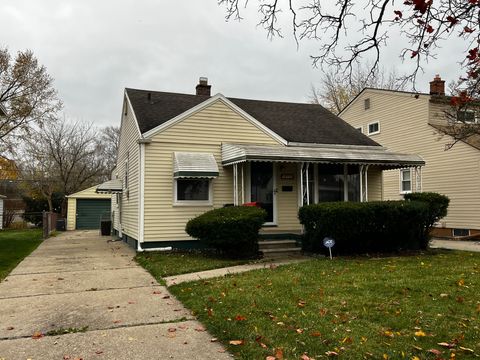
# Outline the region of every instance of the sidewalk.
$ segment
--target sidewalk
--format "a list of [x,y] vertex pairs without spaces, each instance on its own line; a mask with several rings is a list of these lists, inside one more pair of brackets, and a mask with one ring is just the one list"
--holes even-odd
[[212,359],[224,360],[232,358],[219,343],[211,342],[211,336],[180,302],[173,297],[164,286],[160,286],[151,275],[133,261],[134,251],[121,242],[106,242],[110,238],[99,236],[97,231],[79,231],[64,233],[45,241],[12,272],[0,285],[0,360],[30,359],[34,360],[45,359],[122,360],[149,359]]
[[269,268],[273,266],[278,266],[296,263],[306,261],[312,259],[307,257],[301,257],[297,258],[275,260],[258,263],[240,265],[204,271],[173,276],[163,278],[166,282],[167,286],[170,286],[186,282],[217,277],[225,276],[231,274],[240,273],[249,271],[259,269]]
[[480,241],[470,241],[450,240],[432,239],[430,244],[430,248],[435,248],[455,250],[470,251],[476,252],[480,252]]

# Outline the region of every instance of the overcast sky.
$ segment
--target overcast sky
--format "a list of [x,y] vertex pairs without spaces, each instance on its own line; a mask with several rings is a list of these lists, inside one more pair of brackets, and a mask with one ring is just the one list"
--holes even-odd
[[[313,68],[309,56],[315,53],[315,42],[303,42],[298,50],[290,32],[285,28],[285,37],[268,40],[264,31],[257,26],[256,1],[251,0],[243,22],[225,22],[225,9],[217,5],[217,0],[54,0],[2,0],[0,4],[0,46],[8,46],[11,52],[30,48],[55,79],[55,84],[64,103],[66,115],[76,120],[92,121],[99,126],[119,125],[123,88],[128,87],[174,92],[193,93],[200,76],[208,77],[214,94],[220,92],[226,96],[285,101],[307,102],[311,84],[317,84],[322,75],[321,70]],[[426,92],[428,83],[437,72],[448,82],[461,74],[452,55],[458,42],[448,43],[440,54],[440,60],[432,62],[424,75],[420,77],[417,88]],[[382,65],[388,68],[395,67],[401,74],[408,66],[398,59],[399,49],[392,46],[382,54]]]

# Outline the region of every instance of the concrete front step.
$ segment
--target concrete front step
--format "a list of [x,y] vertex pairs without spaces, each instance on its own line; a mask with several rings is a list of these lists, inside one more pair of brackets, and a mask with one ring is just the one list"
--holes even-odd
[[285,257],[294,256],[292,257],[298,256],[301,254],[301,250],[303,250],[299,247],[296,247],[292,248],[285,248],[265,249],[261,250],[263,253],[264,257],[268,258],[279,257]]

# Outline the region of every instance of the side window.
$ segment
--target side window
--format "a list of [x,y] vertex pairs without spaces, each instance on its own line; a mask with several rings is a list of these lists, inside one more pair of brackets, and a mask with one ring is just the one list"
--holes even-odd
[[410,193],[412,190],[412,176],[411,169],[401,169],[400,172],[400,193],[404,194],[405,193]]
[[373,122],[368,124],[368,135],[372,135],[377,134],[380,132],[380,125],[378,121],[377,122]]

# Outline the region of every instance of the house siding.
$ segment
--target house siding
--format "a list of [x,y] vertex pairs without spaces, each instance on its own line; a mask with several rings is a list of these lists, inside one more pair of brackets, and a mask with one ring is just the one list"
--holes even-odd
[[[279,145],[278,142],[231,109],[219,100],[167,129],[153,136],[151,143],[145,145],[145,163],[144,222],[145,226],[144,241],[169,241],[192,240],[184,231],[186,222],[190,219],[206,211],[233,203],[233,174],[232,167],[222,167],[221,162],[221,142]],[[218,164],[219,170],[219,176],[213,180],[213,204],[209,206],[173,206],[173,152],[207,152],[213,154]],[[297,218],[295,206],[282,208],[278,215],[278,219]],[[279,204],[285,202],[280,193],[278,199],[277,209],[281,208]],[[291,225],[287,222],[286,227]]]
[[[124,188],[121,196],[121,213],[119,207],[116,201],[116,196],[112,196],[112,210],[114,213],[114,228],[117,232],[121,232],[136,240],[139,238],[139,202],[140,156],[140,146],[138,143],[140,136],[137,124],[133,116],[133,111],[127,101],[127,114],[122,113],[122,124],[121,129],[119,151],[116,170],[114,172],[113,177],[122,179],[122,183],[124,182],[125,168],[125,164],[128,154],[128,191]],[[125,103],[123,108],[125,109]]]
[[[442,226],[450,228],[461,228],[480,229],[480,162],[480,151],[467,144],[459,142],[451,149],[445,152],[445,145],[451,141],[450,137],[440,135],[430,124],[441,124],[445,122],[443,105],[430,103],[430,95],[419,95],[417,99],[413,94],[408,94],[374,90],[366,90],[346,109],[339,116],[355,127],[363,126],[363,132],[367,133],[367,124],[376,121],[380,121],[380,134],[371,135],[372,139],[396,152],[413,153],[421,155],[426,162],[426,166],[422,168],[422,190],[438,192],[447,195],[451,200],[447,218],[442,219]],[[400,191],[400,170],[392,170],[383,172],[383,199],[397,200],[404,198]],[[370,98],[370,110],[364,110],[364,102],[365,98]],[[415,179],[411,184],[416,191]]]

